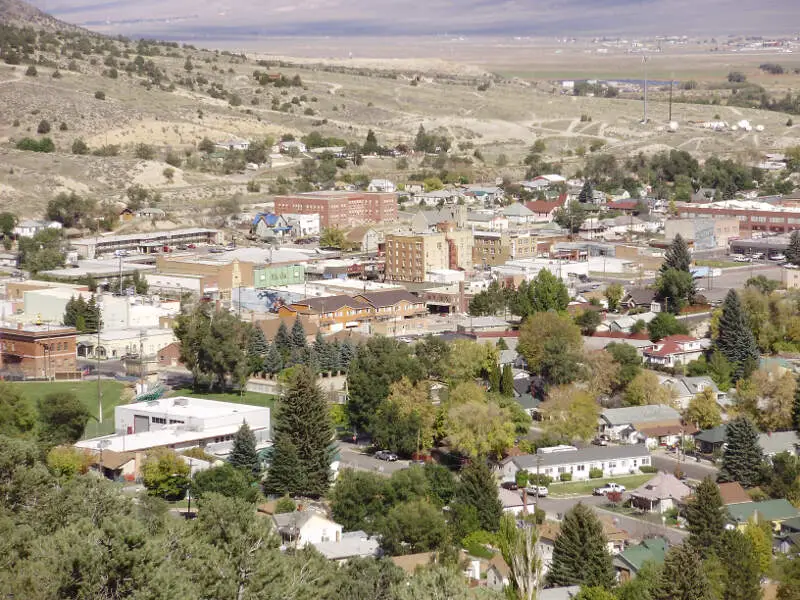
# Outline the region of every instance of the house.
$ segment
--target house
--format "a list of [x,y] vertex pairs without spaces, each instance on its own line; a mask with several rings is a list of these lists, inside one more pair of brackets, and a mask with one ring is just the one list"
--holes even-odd
[[414,233],[424,233],[435,230],[437,225],[441,223],[452,223],[458,228],[463,228],[466,223],[466,216],[467,212],[465,207],[460,205],[453,206],[443,206],[441,209],[420,211],[413,216],[411,222],[411,228]]
[[372,320],[400,320],[428,314],[426,306],[423,300],[404,289],[370,292],[364,292],[353,297],[359,305],[367,305],[373,309]]
[[372,192],[384,192],[393,193],[397,191],[396,185],[392,181],[385,179],[372,179],[367,187],[367,191]]
[[681,414],[669,405],[643,405],[602,410],[599,421],[599,431],[611,440],[629,444],[638,444],[644,441],[638,431],[637,427],[650,425],[667,426],[681,425]]
[[366,225],[361,225],[350,230],[345,234],[345,238],[350,245],[352,249],[364,252],[374,253],[379,251],[379,245],[383,240],[383,236],[373,228]]
[[533,213],[533,221],[538,223],[545,222],[550,223],[554,221],[557,210],[563,207],[567,199],[567,194],[562,194],[557,200],[553,201],[540,200],[528,202],[524,205]]
[[751,502],[752,500],[740,483],[736,482],[717,483],[722,501],[723,505],[726,506]]
[[758,519],[764,521],[770,522],[774,530],[779,531],[783,522],[800,516],[800,511],[785,499],[774,499],[761,502],[752,502],[729,505],[727,508],[730,520],[737,528],[742,529],[752,519]]
[[657,313],[655,312],[650,311],[632,315],[625,315],[608,319],[603,322],[602,326],[609,331],[616,332],[631,333],[637,322],[641,321],[647,324],[655,318]]
[[508,229],[509,225],[509,219],[505,215],[484,211],[470,211],[467,216],[465,225],[469,228],[493,231],[504,231]]
[[560,175],[554,174],[547,174],[538,176],[528,181],[524,181],[520,183],[520,186],[529,191],[543,191],[555,185],[566,183],[566,178]]
[[121,222],[129,222],[133,220],[135,216],[134,211],[127,207],[120,211],[118,217]]
[[668,386],[672,389],[676,405],[682,410],[686,409],[689,403],[697,394],[709,389],[711,390],[715,397],[717,404],[725,408],[730,404],[727,394],[721,391],[709,376],[698,376],[694,377],[680,376],[668,376],[659,374],[659,380],[662,386]]
[[662,514],[674,508],[691,494],[692,490],[673,475],[669,473],[660,472],[649,481],[630,492],[632,506],[639,508],[648,512],[656,512]]
[[342,538],[342,525],[338,524],[312,509],[272,515],[272,519],[275,529],[281,537],[284,543],[289,543],[297,547],[316,544],[323,542],[339,542]]
[[726,435],[727,425],[723,424],[713,428],[698,432],[694,437],[695,441],[695,445],[698,451],[703,454],[713,454],[716,452],[721,452],[726,439]]
[[302,142],[294,140],[289,140],[287,141],[282,141],[278,144],[278,148],[279,152],[283,154],[288,153],[292,153],[296,152],[300,154],[306,153],[308,150],[307,146]]
[[282,238],[287,236],[291,233],[292,228],[283,216],[271,213],[258,213],[251,223],[251,232],[257,237],[263,240],[265,239]]
[[380,544],[376,537],[367,535],[364,531],[355,531],[351,532],[342,533],[340,539],[336,540],[323,541],[313,543],[314,548],[329,560],[340,562],[345,562],[350,559],[355,558],[380,557],[381,553]]
[[249,141],[233,139],[229,139],[215,143],[215,147],[222,150],[235,151],[233,150],[243,151],[248,150],[250,145]]
[[630,310],[635,309],[645,309],[656,313],[661,311],[661,304],[656,299],[656,291],[648,288],[630,288],[626,293],[621,302],[622,306]]
[[413,198],[422,206],[433,207],[447,205],[463,205],[465,198],[463,192],[459,190],[451,190],[443,189],[433,191],[414,194]]
[[18,254],[11,252],[0,252],[0,267],[5,267],[16,268],[18,265]]
[[510,224],[517,225],[521,225],[536,222],[536,217],[535,213],[524,205],[518,202],[516,202],[504,208],[502,212],[503,216],[507,218]]
[[789,555],[795,555],[800,553],[800,517],[795,517],[782,522],[780,526],[780,532],[775,540],[777,548],[781,553]]
[[[513,491],[502,488],[498,488],[498,494],[502,507],[503,511],[512,514],[516,516],[524,513],[526,507],[528,513],[533,515],[536,505],[536,498],[534,494],[525,494],[521,491]],[[527,503],[523,502],[523,496],[527,496]]]
[[678,365],[686,365],[704,354],[703,344],[701,340],[688,335],[676,334],[666,337],[654,343],[651,347],[643,349],[643,356],[645,364],[672,368]]
[[136,477],[137,471],[137,453],[133,452],[117,452],[109,450],[102,451],[93,453],[89,465],[91,469],[106,478],[115,481],[127,480],[131,481]]
[[656,565],[661,565],[664,561],[665,556],[668,549],[668,543],[664,538],[658,537],[643,540],[639,545],[630,547],[613,557],[613,565],[617,574],[617,578],[620,583],[624,583],[635,577],[644,564],[648,562],[652,562]]
[[298,213],[289,213],[285,212],[280,215],[285,219],[287,226],[291,227],[291,235],[295,238],[304,238],[319,235],[321,231],[320,220],[320,215],[317,213],[304,214]]
[[144,207],[138,210],[137,209],[135,216],[141,219],[160,220],[166,218],[166,212],[161,209],[153,207]]
[[497,466],[503,481],[514,481],[518,471],[524,470],[549,476],[556,480],[564,473],[572,473],[572,480],[588,480],[590,469],[600,469],[605,477],[635,473],[641,465],[651,465],[650,453],[643,444],[628,446],[595,446],[579,449],[571,447],[558,451],[530,454],[506,458]]
[[486,570],[486,587],[496,591],[502,591],[505,587],[509,585],[511,572],[509,567],[500,553],[496,553],[489,561]]
[[758,442],[765,456],[769,458],[782,452],[788,452],[795,456],[800,455],[800,439],[795,431],[783,431],[779,432],[769,432],[759,434]]
[[465,188],[467,190],[467,194],[473,196],[478,201],[487,206],[502,203],[504,196],[504,190],[497,186],[466,185]]
[[23,237],[31,238],[41,231],[48,229],[62,229],[63,225],[59,222],[55,221],[25,220],[19,221],[12,231],[14,236],[18,238]]

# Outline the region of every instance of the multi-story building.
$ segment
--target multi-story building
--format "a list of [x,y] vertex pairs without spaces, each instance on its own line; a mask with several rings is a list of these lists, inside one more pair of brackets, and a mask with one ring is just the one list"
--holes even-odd
[[226,300],[230,299],[232,289],[239,287],[253,287],[254,269],[255,265],[251,262],[235,259],[228,261],[209,259],[198,259],[194,257],[180,258],[168,258],[164,256],[158,256],[156,264],[159,274],[194,275],[214,278],[217,283],[217,289],[221,299]]
[[418,282],[425,282],[426,274],[432,270],[449,269],[449,246],[444,233],[429,233],[416,235],[386,235],[386,265],[385,272],[387,280]]
[[473,259],[475,265],[496,266],[513,259],[532,258],[548,252],[551,243],[550,241],[539,243],[536,237],[528,233],[489,232],[476,232],[474,236]]
[[302,265],[278,265],[274,266],[266,266],[255,268],[253,274],[253,284],[256,289],[279,287],[296,284],[302,284],[305,280],[305,267]]
[[164,245],[170,246],[182,244],[215,243],[219,241],[220,232],[214,229],[198,228],[181,229],[127,234],[110,235],[89,237],[72,240],[71,245],[81,257],[90,258],[120,250],[147,253]]
[[708,217],[716,219],[728,217],[739,221],[739,232],[742,237],[751,237],[753,232],[789,233],[795,230],[800,230],[800,208],[790,205],[777,205],[756,201],[747,201],[732,200],[726,201],[702,204],[684,204],[678,208],[679,216],[683,219],[695,219],[699,217]]
[[275,197],[275,211],[279,214],[319,214],[321,227],[333,227],[346,228],[365,223],[397,220],[398,216],[396,194],[387,193],[324,191],[286,196]]
[[0,374],[5,377],[42,378],[53,379],[63,377],[74,376],[76,371],[76,329],[71,327],[31,324],[6,325],[0,326]]
[[672,219],[665,221],[665,239],[669,241],[679,234],[688,241],[692,242],[695,250],[704,250],[718,248],[727,248],[730,240],[739,236],[739,219],[719,217],[715,218]]

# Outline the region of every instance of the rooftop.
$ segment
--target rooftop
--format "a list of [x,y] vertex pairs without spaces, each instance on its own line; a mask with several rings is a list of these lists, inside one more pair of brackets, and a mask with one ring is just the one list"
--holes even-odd
[[569,464],[632,458],[637,458],[650,456],[648,449],[643,445],[631,445],[627,446],[593,446],[582,449],[542,454],[528,454],[506,459],[502,463],[512,462],[520,469],[529,470],[538,467],[544,467]]
[[377,556],[380,551],[380,545],[378,541],[375,537],[369,537],[364,531],[356,531],[342,534],[339,541],[318,542],[314,544],[315,549],[329,560],[341,560],[353,557],[362,556]]
[[739,482],[728,482],[726,483],[717,483],[724,506],[725,505],[748,503],[752,501],[750,497]]
[[265,410],[261,407],[253,405],[233,403],[183,396],[162,398],[147,402],[142,402],[118,406],[115,410],[129,410],[141,414],[151,414],[158,415],[168,412],[170,416],[185,415],[200,419],[206,419],[235,414],[243,414],[252,413]]
[[730,505],[727,508],[731,517],[735,522],[742,523],[746,522],[750,519],[757,513],[759,518],[768,521],[781,521],[799,516],[800,511],[786,500],[781,498],[759,502],[752,502]]
[[760,433],[758,441],[765,455],[769,456],[786,451],[796,455],[796,450],[800,443],[800,439],[795,431],[785,431],[781,432]]
[[646,562],[651,561],[657,564],[663,563],[667,549],[667,542],[661,537],[644,540],[638,545],[629,547],[615,557],[615,561],[619,560],[628,565],[635,571],[638,571]]
[[669,498],[680,500],[690,495],[691,489],[672,474],[660,472],[650,480],[636,489],[631,491],[630,495],[636,497],[643,498],[654,501]]
[[156,430],[125,435],[108,435],[76,442],[75,446],[80,448],[99,449],[99,442],[104,440],[109,443],[103,449],[118,452],[132,452],[146,450],[152,448],[227,436],[235,434],[241,428],[239,423],[228,426],[206,429],[202,431],[192,431],[171,426]]
[[84,245],[91,245],[97,243],[107,243],[130,242],[140,240],[167,239],[171,236],[179,235],[206,234],[217,233],[217,230],[205,228],[184,228],[180,229],[126,234],[114,234],[93,236],[81,238],[72,241],[73,244]]
[[601,417],[610,425],[622,425],[630,423],[643,423],[676,420],[680,420],[680,413],[673,408],[667,405],[648,405],[644,406],[634,406],[602,410]]

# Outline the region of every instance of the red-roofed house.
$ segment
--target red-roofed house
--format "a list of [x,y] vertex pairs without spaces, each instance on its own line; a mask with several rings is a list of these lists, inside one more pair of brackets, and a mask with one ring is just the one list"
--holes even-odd
[[622,200],[620,201],[612,202],[607,204],[607,209],[610,211],[620,211],[626,213],[631,213],[638,212],[639,202],[638,200]]
[[677,334],[666,337],[650,346],[643,349],[643,356],[646,364],[673,367],[679,363],[685,365],[692,361],[697,359],[702,355],[703,351],[702,345],[699,339],[686,335],[681,335]]
[[562,194],[556,201],[548,201],[540,200],[529,202],[525,204],[526,208],[533,212],[533,217],[534,222],[551,222],[554,220],[556,211],[560,208],[563,207],[567,199],[567,194]]

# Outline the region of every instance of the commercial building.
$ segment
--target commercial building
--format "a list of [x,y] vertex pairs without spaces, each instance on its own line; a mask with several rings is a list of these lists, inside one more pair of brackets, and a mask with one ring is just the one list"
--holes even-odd
[[541,270],[546,270],[567,282],[582,275],[588,276],[591,264],[587,261],[575,261],[551,259],[544,258],[540,259],[531,259],[509,260],[505,264],[491,267],[492,276],[499,281],[533,280]]
[[665,222],[665,239],[670,242],[679,234],[686,240],[692,242],[695,250],[708,250],[718,248],[727,248],[730,240],[739,237],[739,219],[730,217],[712,218],[670,219]]
[[321,227],[335,227],[344,228],[372,222],[392,221],[397,219],[397,201],[394,193],[320,191],[309,193],[275,197],[275,211],[279,214],[319,214]]
[[257,289],[280,287],[289,285],[302,284],[305,280],[305,266],[301,265],[279,265],[275,266],[265,266],[255,268],[253,272],[253,286]]
[[[174,257],[158,256],[156,264],[158,273],[162,275],[193,275],[216,280],[216,287],[221,299],[229,300],[231,296],[231,290],[236,287],[253,287],[253,275],[255,266],[252,262],[242,261],[235,258],[227,260],[227,256],[221,260],[211,258],[203,259],[197,259],[193,257]],[[207,280],[203,280],[205,287],[213,287],[207,285]]]
[[474,232],[473,239],[473,260],[475,265],[492,266],[502,265],[509,260],[531,258],[548,255],[553,240],[539,240],[530,233],[515,233],[491,231]]
[[76,373],[76,328],[30,324],[11,324],[5,323],[0,326],[0,374],[5,378],[44,378],[53,379],[74,377]]
[[424,282],[429,272],[451,269],[471,269],[473,265],[473,250],[474,240],[472,232],[455,229],[449,224],[444,231],[414,235],[386,235],[386,279],[394,281]]
[[83,334],[77,336],[77,355],[84,358],[116,359],[133,356],[154,357],[161,350],[177,340],[172,328],[127,328],[112,330],[101,330],[99,338],[99,346],[97,334]]
[[678,208],[680,218],[689,219],[703,217],[724,218],[722,217],[734,218],[739,221],[739,229],[741,237],[751,237],[754,232],[788,233],[800,228],[800,207],[789,205],[770,204],[765,202],[730,200],[726,201],[701,204],[683,204]]
[[138,233],[109,235],[100,235],[72,240],[71,245],[81,257],[90,258],[120,250],[148,253],[155,247],[166,245],[170,246],[182,244],[199,243],[218,243],[219,233],[216,229],[198,228],[186,228],[173,230]]
[[159,447],[166,447],[176,450],[183,450],[194,447],[200,447],[210,454],[225,456],[230,452],[234,435],[244,422],[254,431],[258,447],[265,447],[270,439],[270,409],[252,405],[221,402],[199,398],[178,396],[119,406],[115,407],[115,434],[77,442],[76,447],[95,449],[100,447],[116,452],[132,452]]

